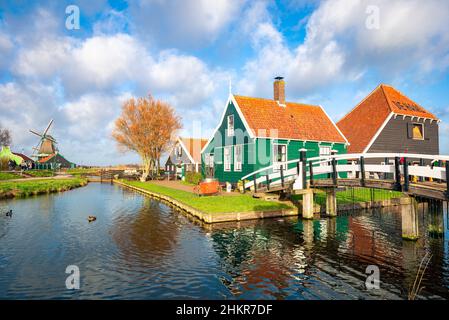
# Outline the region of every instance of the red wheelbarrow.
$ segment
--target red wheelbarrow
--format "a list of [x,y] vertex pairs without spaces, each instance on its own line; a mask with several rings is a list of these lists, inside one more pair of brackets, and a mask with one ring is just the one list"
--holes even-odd
[[208,180],[200,182],[197,186],[194,187],[194,191],[198,196],[213,195],[220,194],[221,192],[221,187],[218,181],[214,180],[209,181]]

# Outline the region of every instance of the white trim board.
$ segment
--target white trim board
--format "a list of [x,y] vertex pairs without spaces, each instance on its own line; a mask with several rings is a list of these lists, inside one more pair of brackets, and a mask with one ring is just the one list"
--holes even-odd
[[188,157],[192,164],[197,164],[194,160],[192,156],[191,156],[189,151],[188,151],[186,147],[182,141],[180,137],[178,137],[178,141],[180,144],[182,148],[186,153],[188,156]]
[[347,139],[343,133],[341,131],[336,124],[331,118],[325,110],[322,105],[319,105],[319,106],[323,112],[339,133],[344,139],[346,141],[347,145],[350,145],[349,141]]
[[[225,107],[219,122],[217,126],[214,130],[213,133],[201,151],[201,155],[204,152],[212,140],[215,136],[215,134],[219,129],[224,120],[226,113],[227,110],[230,104],[230,102],[232,102],[243,124],[250,137],[251,138],[255,138],[254,134],[253,133],[241,111],[239,106],[232,93],[230,93]],[[234,120],[234,125],[235,123],[235,118]]]

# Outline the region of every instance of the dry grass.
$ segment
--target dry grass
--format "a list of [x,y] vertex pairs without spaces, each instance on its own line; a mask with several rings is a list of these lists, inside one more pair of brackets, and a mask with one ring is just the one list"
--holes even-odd
[[409,288],[408,299],[409,300],[415,300],[424,287],[421,287],[422,280],[428,266],[432,257],[432,255],[428,253],[426,253],[426,254],[421,261],[420,265],[417,272],[413,285]]

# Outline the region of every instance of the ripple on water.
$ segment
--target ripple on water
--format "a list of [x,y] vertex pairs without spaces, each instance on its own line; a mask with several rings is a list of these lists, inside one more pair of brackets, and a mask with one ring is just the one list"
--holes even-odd
[[[8,220],[0,216],[0,298],[43,299],[176,299],[404,299],[421,258],[428,252],[433,254],[432,263],[424,279],[425,288],[421,298],[449,298],[449,255],[447,240],[429,238],[426,234],[428,215],[420,211],[420,226],[424,236],[416,243],[407,243],[401,240],[401,216],[393,210],[388,210],[343,214],[337,218],[303,222],[296,218],[291,218],[244,222],[209,227],[207,231],[184,215],[159,202],[119,187],[105,184],[91,184],[87,187],[64,193],[26,199],[2,202],[2,207],[12,208],[16,214]],[[366,291],[366,266],[371,264],[379,266],[381,274],[381,291]],[[81,289],[76,291],[65,290],[66,267],[72,264],[79,266],[81,275]],[[97,221],[88,224],[87,215],[97,215]],[[447,224],[447,212],[443,218]]]

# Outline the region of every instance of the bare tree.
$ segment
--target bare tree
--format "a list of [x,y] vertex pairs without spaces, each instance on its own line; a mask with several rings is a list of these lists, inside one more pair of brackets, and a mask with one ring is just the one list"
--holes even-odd
[[181,127],[180,117],[176,115],[175,110],[168,104],[149,96],[148,98],[130,99],[124,103],[121,116],[115,122],[115,127],[112,135],[121,149],[126,150],[134,151],[141,157],[143,165],[143,174],[140,180],[145,181],[151,172],[158,172],[160,165],[160,157],[167,149],[174,137],[176,133]]
[[2,129],[2,125],[0,123],[0,147],[3,146],[10,146],[12,141],[10,133],[8,129]]

